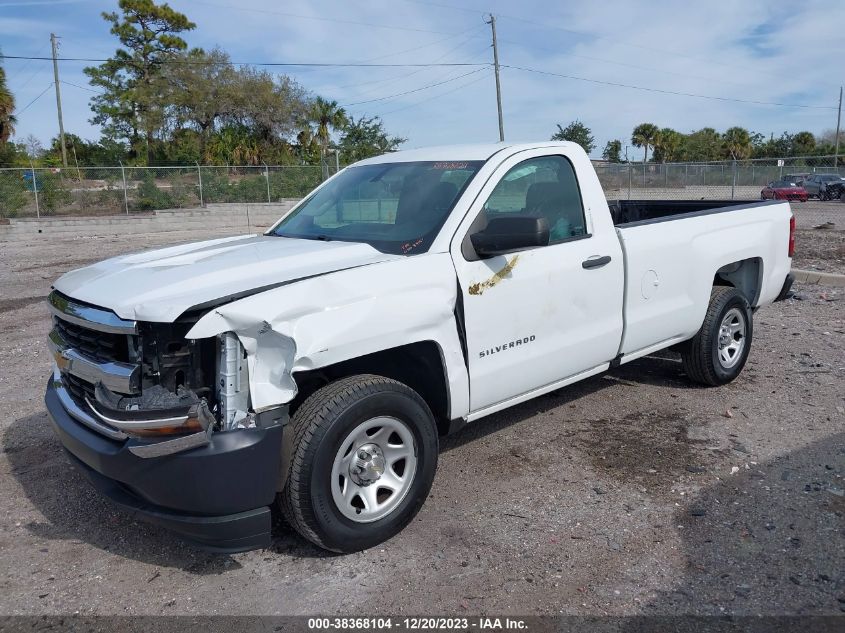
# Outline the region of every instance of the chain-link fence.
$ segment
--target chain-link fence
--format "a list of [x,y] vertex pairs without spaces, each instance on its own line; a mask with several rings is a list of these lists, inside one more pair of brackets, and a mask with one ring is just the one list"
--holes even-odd
[[29,217],[130,214],[165,209],[196,208],[215,203],[266,203],[288,198],[301,198],[336,171],[335,163],[312,166],[245,166],[83,167],[66,169],[46,168],[0,168],[0,218]]
[[[285,198],[301,198],[340,167],[330,155],[320,166],[201,166],[131,167],[127,166],[51,168],[0,168],[0,217],[38,217],[62,215],[107,215],[140,213],[163,209],[196,208],[210,204],[275,202]],[[608,199],[759,199],[763,187],[769,182],[782,179],[796,180],[817,173],[838,173],[845,176],[845,167],[835,168],[832,156],[698,163],[611,163],[596,161],[594,165]]]
[[838,174],[845,177],[845,166],[834,167],[834,156],[798,157],[780,159],[762,159],[700,163],[616,163],[596,162],[595,167],[608,199],[759,199],[763,188],[770,182],[786,179],[792,181],[801,180],[814,174]]

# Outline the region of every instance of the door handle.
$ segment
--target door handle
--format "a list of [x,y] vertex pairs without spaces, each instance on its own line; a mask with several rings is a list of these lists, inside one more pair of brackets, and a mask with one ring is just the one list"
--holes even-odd
[[585,269],[590,269],[602,267],[609,263],[612,259],[610,255],[605,255],[607,256],[592,257],[582,262],[582,267]]

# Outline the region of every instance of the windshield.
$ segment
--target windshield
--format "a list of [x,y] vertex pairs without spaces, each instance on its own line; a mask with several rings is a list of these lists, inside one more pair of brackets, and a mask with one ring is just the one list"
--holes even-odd
[[484,161],[452,161],[448,162],[408,162],[367,165],[349,168],[341,173],[325,186],[314,193],[297,209],[285,218],[270,234],[284,237],[330,241],[335,240],[367,243],[384,253],[412,255],[425,252],[430,246],[452,209],[459,196]]
[[795,182],[785,181],[776,181],[771,184],[771,188],[788,188],[797,187],[797,184]]

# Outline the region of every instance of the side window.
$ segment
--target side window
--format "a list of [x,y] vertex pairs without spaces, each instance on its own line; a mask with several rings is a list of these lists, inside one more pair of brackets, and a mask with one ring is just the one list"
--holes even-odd
[[550,244],[586,234],[586,224],[581,196],[574,170],[569,160],[561,156],[545,156],[526,160],[510,169],[499,182],[484,205],[483,211],[489,220],[499,214],[522,214],[546,217],[550,226]]

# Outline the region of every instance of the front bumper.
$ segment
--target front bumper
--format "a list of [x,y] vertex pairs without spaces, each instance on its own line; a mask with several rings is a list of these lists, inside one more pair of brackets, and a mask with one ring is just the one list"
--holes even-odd
[[271,523],[270,508],[281,480],[283,425],[214,433],[207,445],[184,452],[155,458],[142,458],[132,453],[129,448],[144,444],[141,440],[129,439],[118,441],[107,438],[79,423],[69,415],[62,405],[51,379],[48,383],[45,401],[56,434],[76,465],[99,491],[116,503],[146,520],[166,527],[205,549],[224,552],[244,551],[269,546]]

